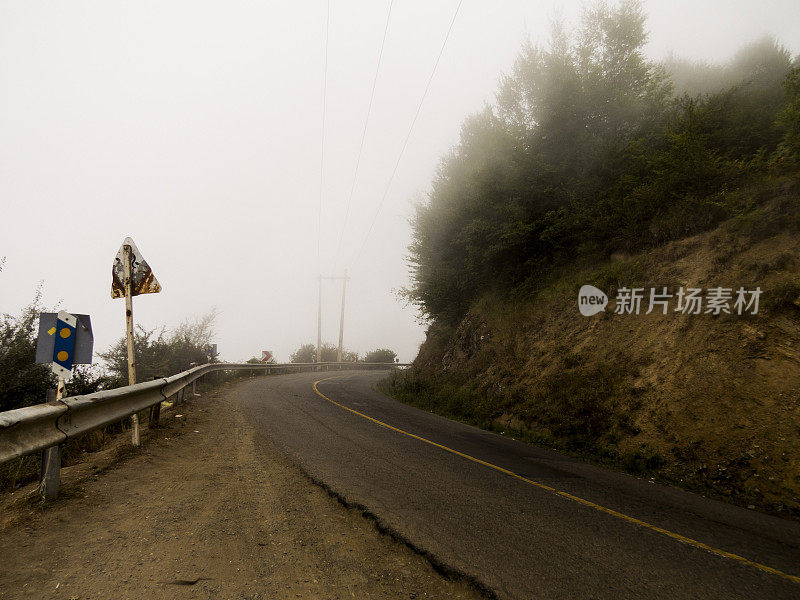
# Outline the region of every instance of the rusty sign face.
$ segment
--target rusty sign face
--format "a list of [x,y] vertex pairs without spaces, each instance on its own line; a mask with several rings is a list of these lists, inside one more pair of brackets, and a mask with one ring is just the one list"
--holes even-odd
[[112,268],[112,281],[111,298],[125,298],[125,293],[123,256],[124,258],[124,246],[130,246],[131,264],[131,292],[132,296],[149,293],[157,293],[161,291],[161,286],[150,268],[131,238],[127,236],[115,258]]

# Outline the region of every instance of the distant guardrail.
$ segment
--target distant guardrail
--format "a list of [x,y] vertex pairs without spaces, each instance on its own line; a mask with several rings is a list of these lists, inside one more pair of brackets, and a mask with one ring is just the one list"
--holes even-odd
[[174,396],[178,401],[182,399],[185,388],[209,373],[219,371],[250,371],[254,373],[270,374],[351,369],[383,369],[409,366],[404,363],[376,363],[331,362],[321,363],[252,364],[248,363],[210,363],[196,367],[169,377],[85,395],[71,397],[22,408],[0,412],[0,464],[39,451],[43,451],[41,488],[44,497],[53,497],[57,493],[60,462],[59,446],[68,440],[124,419],[138,412],[152,407],[156,408],[151,416],[151,425],[157,423],[161,403]]

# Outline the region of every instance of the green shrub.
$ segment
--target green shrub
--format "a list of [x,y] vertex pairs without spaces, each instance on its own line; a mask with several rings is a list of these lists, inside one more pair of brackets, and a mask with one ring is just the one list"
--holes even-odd
[[363,362],[371,363],[393,363],[398,355],[392,350],[384,348],[380,348],[369,352],[363,357]]
[[35,363],[37,325],[39,316],[43,310],[40,305],[41,293],[40,288],[36,293],[33,301],[17,316],[6,314],[0,315],[0,411],[4,411],[40,403],[46,400],[47,390],[55,387],[56,379],[48,366]]
[[[207,363],[207,359],[205,347],[212,342],[214,334],[214,324],[217,314],[215,309],[196,319],[188,319],[172,330],[163,327],[159,330],[148,330],[138,325],[134,332],[136,376],[138,382],[150,381],[154,378],[165,377],[184,371],[195,365]],[[121,337],[108,351],[97,353],[107,364],[110,375],[108,381],[109,386],[114,387],[128,385],[128,358],[126,337]]]

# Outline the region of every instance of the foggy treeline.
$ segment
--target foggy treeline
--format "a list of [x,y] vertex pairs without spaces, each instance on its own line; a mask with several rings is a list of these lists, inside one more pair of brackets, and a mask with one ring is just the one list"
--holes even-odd
[[630,252],[707,229],[720,221],[752,209],[750,196],[736,192],[770,178],[795,177],[800,163],[800,72],[797,61],[776,41],[768,37],[742,48],[727,65],[713,66],[672,57],[663,63],[647,61],[642,50],[646,40],[646,18],[637,2],[625,0],[613,7],[598,5],[586,9],[580,25],[572,32],[556,22],[549,45],[525,44],[509,74],[501,78],[496,102],[464,121],[460,142],[442,161],[428,201],[416,207],[411,248],[412,284],[407,296],[431,319],[455,320],[486,289],[529,295],[575,260],[598,260],[618,251]]
[[[214,325],[218,314],[215,308],[208,313],[194,319],[185,320],[175,328],[147,329],[138,325],[134,332],[135,362],[137,366],[137,381],[141,382],[172,375],[207,362],[206,346],[212,342],[215,336]],[[97,353],[107,366],[109,371],[107,388],[128,385],[128,360],[126,338],[122,336],[108,351]]]
[[[342,357],[342,361],[347,362],[355,362],[360,360],[361,362],[386,363],[394,362],[397,356],[396,352],[390,349],[384,348],[379,348],[365,353],[362,359],[357,352],[345,349],[343,349]],[[315,344],[311,343],[304,344],[290,355],[290,362],[295,363],[311,363],[316,361],[316,355],[317,349]],[[338,362],[338,348],[331,344],[323,343],[320,348],[320,354],[321,362]]]
[[[30,304],[18,315],[0,314],[0,412],[45,402],[47,390],[55,388],[56,378],[48,365],[35,363],[36,345],[36,325],[42,312],[49,312],[41,303],[41,291],[39,288]],[[217,314],[216,309],[195,319],[187,319],[175,328],[146,329],[140,326],[134,331],[137,380],[141,382],[172,375],[207,361],[205,347],[214,339],[214,324]],[[72,379],[66,384],[65,396],[70,396],[93,393],[99,390],[128,385],[128,369],[126,339],[123,335],[108,351],[96,353],[105,363],[105,370],[100,364],[75,366]]]

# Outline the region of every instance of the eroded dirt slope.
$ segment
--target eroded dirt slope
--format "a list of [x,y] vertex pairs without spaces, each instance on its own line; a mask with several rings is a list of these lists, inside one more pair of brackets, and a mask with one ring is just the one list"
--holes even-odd
[[[745,222],[733,220],[710,232],[684,239],[635,256],[616,256],[599,268],[575,270],[531,300],[520,302],[487,294],[454,329],[434,324],[415,364],[436,386],[451,385],[443,394],[461,404],[472,402],[471,414],[490,415],[496,427],[516,429],[600,456],[616,455],[619,465],[658,474],[678,484],[732,498],[736,502],[800,519],[800,238],[797,221],[800,193],[795,187],[777,190],[775,200]],[[758,314],[677,314],[675,298],[665,316],[659,308],[648,315],[646,299],[639,314],[615,314],[614,296],[618,287],[665,288],[674,295],[681,288],[721,288],[762,289]],[[593,284],[609,294],[612,301],[605,312],[587,318],[578,313],[577,292],[582,284]]]

